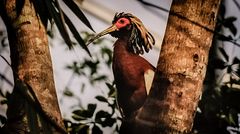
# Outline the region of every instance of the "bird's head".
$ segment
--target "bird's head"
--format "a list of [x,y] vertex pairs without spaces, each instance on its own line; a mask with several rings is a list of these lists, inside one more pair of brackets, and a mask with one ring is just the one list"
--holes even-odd
[[144,26],[142,22],[135,16],[129,13],[125,13],[124,12],[120,13],[116,13],[114,18],[112,22],[112,26],[101,32],[92,38],[87,42],[87,45],[91,43],[95,40],[107,34],[109,34],[113,36],[113,37],[120,38],[127,37],[128,41],[128,46],[130,51],[137,54],[143,54],[145,49],[146,53],[147,52],[150,50],[155,43],[154,37],[151,34]]

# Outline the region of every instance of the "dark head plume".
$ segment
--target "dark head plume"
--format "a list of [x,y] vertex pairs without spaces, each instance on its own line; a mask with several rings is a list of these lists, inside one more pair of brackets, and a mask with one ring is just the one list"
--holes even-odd
[[123,18],[128,18],[131,22],[132,27],[129,40],[128,39],[128,44],[133,53],[139,54],[143,54],[145,49],[145,52],[148,52],[152,47],[155,43],[155,40],[151,33],[147,30],[143,24],[140,19],[139,19],[135,16],[129,13],[126,13],[122,12],[120,13],[116,13],[112,22],[112,24],[115,24],[118,19]]
[[[129,49],[132,53],[138,54],[142,54],[145,52],[143,51],[148,52],[152,47],[155,43],[154,37],[152,35],[145,27],[141,21],[140,19],[139,19],[135,16],[129,13],[126,13],[122,12],[120,13],[116,13],[112,22],[112,26],[111,26],[98,34],[92,38],[88,40],[87,45],[94,41],[95,40],[107,34],[111,34],[114,37],[120,37],[126,35],[126,33],[124,32],[129,32],[127,35],[129,35],[128,42],[127,42]],[[126,25],[120,25],[124,27],[119,27],[118,23],[117,23],[120,18],[125,18],[129,20],[130,22],[130,24]]]

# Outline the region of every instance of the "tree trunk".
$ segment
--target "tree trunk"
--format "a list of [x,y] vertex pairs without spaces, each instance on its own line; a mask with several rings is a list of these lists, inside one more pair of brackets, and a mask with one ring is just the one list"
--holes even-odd
[[1,16],[4,21],[7,28],[9,43],[10,44],[12,68],[14,73],[14,78],[15,86],[9,101],[7,115],[8,119],[7,123],[4,127],[5,133],[66,133],[58,104],[54,83],[51,59],[50,55],[46,30],[34,8],[33,3],[28,0],[21,1],[13,0],[3,0],[0,4]]
[[137,127],[141,132],[151,134],[161,133],[162,134],[177,134],[190,133],[193,123],[193,121],[198,103],[202,92],[202,86],[205,75],[208,59],[208,55],[211,44],[217,16],[220,0],[173,0],[171,8],[165,35],[159,59],[155,76],[150,94],[141,111],[136,118],[136,125],[141,127]]

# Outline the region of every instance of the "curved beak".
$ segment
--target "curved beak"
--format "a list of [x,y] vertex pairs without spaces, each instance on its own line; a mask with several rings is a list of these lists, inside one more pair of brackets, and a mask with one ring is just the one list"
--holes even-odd
[[117,29],[116,25],[113,24],[113,25],[101,32],[88,40],[86,44],[87,46],[97,39],[105,35],[118,30],[118,27]]

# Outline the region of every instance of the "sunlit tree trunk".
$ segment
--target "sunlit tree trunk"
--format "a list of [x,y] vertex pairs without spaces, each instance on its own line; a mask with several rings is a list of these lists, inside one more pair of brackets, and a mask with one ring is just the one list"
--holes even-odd
[[1,16],[3,19],[7,28],[9,42],[11,53],[11,64],[14,74],[15,87],[9,101],[7,114],[8,120],[4,128],[6,133],[52,133],[64,133],[65,130],[59,108],[54,84],[52,66],[47,37],[46,30],[34,8],[33,3],[28,0],[21,1],[13,0],[2,0],[0,3]]
[[191,130],[198,102],[202,93],[202,86],[206,71],[209,50],[212,42],[213,32],[215,27],[218,10],[221,0],[173,0],[163,43],[152,88],[149,96],[141,111],[136,118],[136,132],[140,133],[157,134],[178,134],[189,133]]

